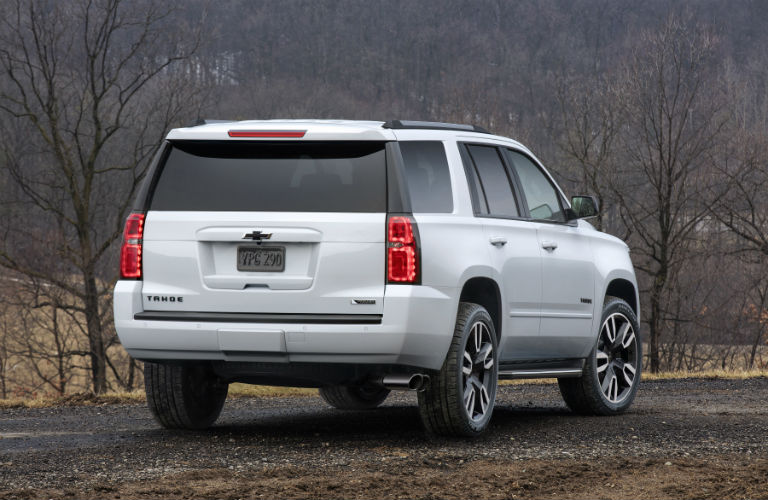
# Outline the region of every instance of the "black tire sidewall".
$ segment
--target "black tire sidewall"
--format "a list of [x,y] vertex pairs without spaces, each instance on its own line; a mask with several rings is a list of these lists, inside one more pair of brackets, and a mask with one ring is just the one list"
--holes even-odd
[[[591,380],[592,389],[604,406],[607,414],[614,414],[623,412],[631,405],[635,397],[640,383],[642,372],[642,342],[638,320],[634,312],[626,302],[620,299],[612,299],[605,304],[601,317],[596,338],[585,367]],[[630,322],[636,336],[637,344],[635,364],[636,368],[636,374],[634,384],[626,398],[618,403],[613,403],[607,399],[603,393],[601,388],[597,371],[596,354],[597,346],[599,342],[602,327],[607,318],[615,313],[620,313],[626,317]]]
[[[455,378],[457,401],[460,407],[458,412],[462,417],[467,428],[474,434],[479,434],[485,430],[490,422],[495,405],[495,401],[498,383],[498,340],[492,320],[488,312],[482,306],[476,306],[467,317],[461,336],[458,351],[453,354],[457,357],[454,373],[450,375]],[[493,347],[493,353],[494,363],[489,395],[491,407],[480,421],[473,420],[467,413],[463,403],[464,385],[462,384],[463,376],[462,370],[464,353],[471,336],[472,325],[481,320],[488,329]]]

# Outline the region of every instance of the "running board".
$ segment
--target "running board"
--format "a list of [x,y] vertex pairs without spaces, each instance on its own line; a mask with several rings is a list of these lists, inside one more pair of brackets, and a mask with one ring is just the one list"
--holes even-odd
[[544,369],[542,370],[508,370],[500,371],[498,375],[500,379],[521,379],[544,378],[569,378],[580,377],[582,373],[582,369]]
[[501,362],[499,369],[499,378],[503,379],[546,378],[568,378],[581,376],[583,367],[585,362],[584,358],[568,358],[564,359],[549,359],[529,361],[524,360]]

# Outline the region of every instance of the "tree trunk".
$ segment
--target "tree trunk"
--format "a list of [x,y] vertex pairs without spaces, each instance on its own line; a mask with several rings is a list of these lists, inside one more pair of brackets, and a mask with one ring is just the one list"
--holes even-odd
[[84,277],[85,285],[85,312],[88,334],[91,363],[91,375],[94,394],[101,394],[107,390],[106,372],[106,351],[103,336],[103,331],[99,313],[98,291],[95,278],[92,274],[87,273]]
[[0,357],[0,394],[2,394],[2,399],[6,399],[7,397],[6,381],[5,372],[5,367],[4,360]]
[[761,339],[763,335],[763,328],[762,323],[760,323],[758,318],[757,334],[756,335],[751,349],[748,369],[753,369],[756,356],[757,349]]
[[660,369],[660,349],[659,342],[661,331],[662,316],[661,303],[661,297],[666,281],[666,272],[662,270],[656,274],[653,285],[650,292],[650,302],[651,308],[649,324],[650,334],[650,346],[649,353],[650,369],[651,373],[658,373]]
[[135,380],[136,363],[135,359],[131,357],[129,360],[129,370],[126,388],[127,392],[132,392]]

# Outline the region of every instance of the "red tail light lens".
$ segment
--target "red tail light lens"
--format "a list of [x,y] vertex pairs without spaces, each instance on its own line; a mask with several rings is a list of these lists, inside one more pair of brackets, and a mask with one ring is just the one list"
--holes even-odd
[[388,220],[387,263],[387,279],[389,283],[418,283],[418,246],[415,231],[415,223],[410,216],[390,216]]
[[128,279],[141,279],[142,275],[141,261],[142,255],[142,243],[145,215],[141,213],[131,213],[126,220],[123,237],[123,242],[121,250],[120,268],[121,278]]
[[307,130],[283,131],[259,131],[237,130],[230,130],[227,134],[231,137],[256,138],[303,138]]

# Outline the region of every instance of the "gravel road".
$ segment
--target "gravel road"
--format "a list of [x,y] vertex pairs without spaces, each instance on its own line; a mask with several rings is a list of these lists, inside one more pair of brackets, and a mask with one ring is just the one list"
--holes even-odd
[[555,384],[501,386],[491,428],[480,440],[457,440],[429,437],[422,432],[413,393],[394,393],[380,410],[346,413],[326,407],[319,397],[229,399],[216,427],[207,432],[161,431],[143,405],[112,405],[0,410],[0,498],[166,498],[189,497],[250,498],[576,498],[768,498],[768,377],[743,380],[690,379],[643,382],[633,408],[620,417],[582,417],[571,414],[562,402]]

